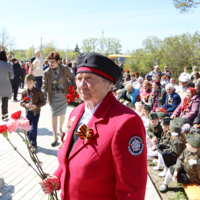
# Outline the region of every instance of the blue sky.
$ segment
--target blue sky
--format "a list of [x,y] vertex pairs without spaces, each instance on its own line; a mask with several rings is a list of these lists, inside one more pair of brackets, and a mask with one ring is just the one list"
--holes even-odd
[[6,27],[11,36],[16,37],[16,49],[26,49],[33,45],[37,48],[40,44],[40,38],[43,37],[43,44],[53,40],[58,48],[67,49],[67,45],[71,49],[75,47],[76,43],[81,47],[81,40],[92,37],[99,38],[102,36],[102,27],[104,30],[104,37],[110,37],[121,39],[122,48],[122,52],[126,53],[127,51],[142,47],[142,41],[149,36],[156,36],[162,39],[168,36],[180,34],[187,32],[193,33],[196,31],[200,31],[200,8],[195,9],[194,12],[186,14],[181,14],[174,6],[172,0],[100,0],[99,1],[93,0],[70,0],[37,0],[33,1],[17,0],[0,0],[1,9],[0,20],[0,28]]

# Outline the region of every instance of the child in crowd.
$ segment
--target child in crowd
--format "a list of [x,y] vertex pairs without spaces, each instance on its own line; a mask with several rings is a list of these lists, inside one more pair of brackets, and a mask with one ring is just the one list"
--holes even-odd
[[136,110],[135,110],[138,115],[140,116],[142,112],[142,110],[144,106],[141,102],[136,102],[135,104]]
[[145,129],[146,131],[148,129],[149,125],[149,118],[148,117],[151,111],[151,107],[148,105],[146,103],[142,109],[141,118],[143,122]]
[[170,180],[172,180],[176,182],[185,184],[194,183],[199,185],[200,188],[200,134],[195,132],[190,132],[187,137],[186,142],[186,149],[184,149],[182,153],[178,158],[175,165],[170,167],[167,172],[165,179],[164,177],[164,182],[160,188],[159,187],[160,192],[165,192],[167,191]]
[[135,111],[135,105],[132,103],[128,103],[127,106],[133,110]]
[[29,139],[32,143],[33,148],[32,150],[35,154],[37,151],[37,127],[40,115],[40,108],[46,104],[44,96],[42,92],[36,88],[34,86],[36,82],[35,78],[32,74],[28,74],[27,76],[26,74],[25,80],[28,89],[25,89],[22,93],[20,105],[25,108],[26,112],[26,118],[29,120],[31,127],[30,131],[27,132],[27,135]]
[[[172,120],[172,119],[168,117],[164,117],[162,120],[162,123],[161,121],[163,131],[161,135],[161,140],[160,138],[159,144],[155,145],[151,148],[148,149],[147,155],[147,159],[149,159],[151,157],[158,156],[158,154],[157,147],[161,144],[169,145],[168,144],[170,143],[171,133],[169,130],[170,121]],[[153,163],[156,163],[157,161],[158,160],[153,160]]]
[[115,96],[118,101],[122,95],[123,91],[123,89],[118,89],[116,92],[116,96]]
[[149,148],[150,148],[158,143],[161,137],[161,135],[163,131],[162,127],[159,121],[157,113],[153,112],[149,114],[149,126],[147,130],[146,142],[147,142]]
[[33,63],[35,59],[31,59],[28,61],[29,69],[29,74],[32,74],[33,68]]
[[163,118],[168,117],[168,115],[166,113],[162,112],[156,112],[156,113],[158,116],[160,122],[161,122]]
[[[161,165],[165,166],[164,167],[164,171],[157,175],[162,177],[166,175],[168,168],[169,167],[175,164],[178,157],[179,156],[180,156],[185,147],[185,132],[188,125],[189,124],[185,124],[182,128],[178,125],[176,124],[172,121],[170,121],[170,128],[171,136],[170,141],[168,145],[162,144],[161,144],[157,147],[158,151],[158,165],[152,169],[156,170],[160,170]],[[190,129],[190,124],[189,127]]]

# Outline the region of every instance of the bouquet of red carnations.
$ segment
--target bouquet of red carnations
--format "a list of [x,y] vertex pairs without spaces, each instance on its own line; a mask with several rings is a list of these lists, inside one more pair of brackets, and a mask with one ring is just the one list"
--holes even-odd
[[74,90],[74,86],[69,86],[68,92],[70,93],[66,95],[67,100],[66,100],[68,104],[69,104],[75,107],[79,105],[81,102],[79,99],[79,95],[75,89]]
[[[0,134],[2,134],[14,149],[24,160],[37,174],[43,180],[49,175],[45,173],[44,172],[41,165],[43,163],[39,161],[39,160],[36,153],[34,153],[31,142],[29,140],[27,136],[27,130],[28,132],[31,128],[31,127],[27,118],[21,117],[21,110],[12,114],[11,117],[6,124],[2,125],[0,125]],[[8,133],[12,134],[10,133],[15,132],[22,138],[23,141],[26,145],[31,159],[36,167],[36,169],[31,165],[17,149],[10,140],[8,136]],[[57,200],[57,193],[55,190],[49,195],[49,199],[52,200]],[[17,129],[20,129],[22,132],[23,130],[23,135],[20,134]]]

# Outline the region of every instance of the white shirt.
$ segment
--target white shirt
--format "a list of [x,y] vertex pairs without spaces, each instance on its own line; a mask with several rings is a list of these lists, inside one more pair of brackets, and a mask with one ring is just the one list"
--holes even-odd
[[98,104],[98,105],[91,110],[88,109],[86,103],[85,105],[85,109],[84,113],[79,121],[78,126],[77,124],[77,128],[78,130],[80,126],[84,124],[87,125],[90,120],[97,109],[101,103],[102,101]]
[[145,129],[146,129],[146,131],[149,126],[149,120],[148,116],[144,116],[140,118],[142,119]]
[[43,61],[42,57],[39,57],[35,59],[33,63],[33,71],[32,72],[33,76],[38,77],[43,76],[43,65],[44,61]]

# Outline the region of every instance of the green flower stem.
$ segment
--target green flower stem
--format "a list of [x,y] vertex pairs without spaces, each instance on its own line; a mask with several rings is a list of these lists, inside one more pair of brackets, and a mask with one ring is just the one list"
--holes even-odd
[[16,132],[22,139],[23,140],[24,140],[23,136],[17,131]]
[[17,149],[15,146],[14,148],[14,146],[10,141],[8,138],[6,138],[7,140],[11,145],[14,149],[15,150],[16,150],[19,155],[23,158],[28,165],[29,166],[40,176],[39,174],[32,166],[21,154]]

